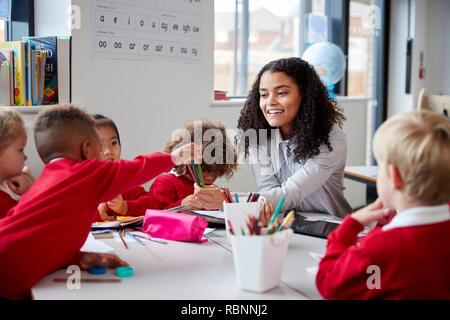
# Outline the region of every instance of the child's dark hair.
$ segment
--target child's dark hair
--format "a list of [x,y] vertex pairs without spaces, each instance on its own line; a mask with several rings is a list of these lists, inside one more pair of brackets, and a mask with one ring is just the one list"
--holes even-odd
[[55,156],[61,156],[71,151],[70,148],[73,148],[76,144],[80,143],[85,139],[97,134],[95,131],[95,120],[85,111],[73,105],[58,105],[53,107],[49,107],[39,113],[34,128],[34,135],[37,151],[42,160],[46,163]]
[[[224,160],[223,163],[210,163],[202,162],[201,167],[203,172],[215,173],[219,177],[225,176],[227,178],[231,178],[234,174],[237,168],[237,154],[235,149],[227,135],[226,130],[224,125],[220,123],[207,120],[200,120],[202,121],[191,122],[187,123],[184,127],[178,130],[178,133],[183,133],[178,135],[172,140],[167,143],[163,149],[164,152],[172,152],[177,147],[189,142],[195,142],[195,133],[201,133],[202,145],[203,152],[211,144],[215,142],[215,136],[212,136],[211,139],[205,141],[203,138],[206,131],[211,130],[219,130],[214,132],[221,134],[222,144],[221,146],[223,153],[221,158]],[[185,164],[173,167],[178,174],[183,174],[187,172],[187,167]],[[211,156],[215,157],[214,151],[213,149]],[[184,141],[182,137],[187,137],[185,138],[190,141]],[[229,160],[232,155],[232,161],[226,161],[225,159]],[[201,123],[201,130],[198,129]]]
[[102,127],[106,126],[110,127],[116,132],[119,144],[121,146],[120,138],[118,130],[113,120],[111,120],[111,119],[99,114],[92,114],[92,117],[96,120],[95,123],[96,127]]
[[[335,124],[342,128],[342,124],[345,119],[342,109],[338,106],[335,99],[330,98],[327,90],[312,66],[305,61],[299,58],[286,58],[273,61],[267,64],[260,70],[247,98],[245,105],[241,112],[238,122],[238,128],[244,131],[251,129],[267,129],[270,137],[270,129],[273,129],[266,120],[259,106],[260,96],[259,88],[261,76],[267,71],[273,73],[278,72],[282,72],[292,78],[299,88],[301,98],[301,104],[298,113],[294,119],[294,123],[290,137],[295,145],[294,154],[294,161],[299,162],[303,162],[319,154],[319,147],[323,144],[327,145],[328,149],[332,152],[332,147],[329,140],[329,134]],[[248,156],[249,148],[249,143],[247,139],[245,142],[245,156]],[[260,144],[259,137],[256,143]]]

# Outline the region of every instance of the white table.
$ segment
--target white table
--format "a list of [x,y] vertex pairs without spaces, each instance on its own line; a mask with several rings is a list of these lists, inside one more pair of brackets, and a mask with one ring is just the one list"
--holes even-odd
[[[43,278],[32,290],[33,298],[41,300],[64,299],[103,299],[122,300],[131,299],[210,300],[258,300],[321,299],[315,286],[315,275],[307,272],[305,268],[318,265],[309,252],[313,251],[321,254],[325,252],[326,240],[293,234],[288,250],[282,281],[279,286],[264,293],[255,293],[239,289],[233,263],[233,255],[227,243],[225,229],[217,229],[208,235],[209,241],[203,244],[168,241],[167,245],[147,241],[144,247],[136,242],[127,242],[129,249],[125,249],[123,245],[114,239],[101,240],[114,248],[117,255],[130,264],[134,270],[134,276],[130,278],[123,278],[120,283],[81,283],[81,289],[68,289],[66,283],[59,283],[53,282],[53,278],[66,278],[70,276],[62,269]],[[91,275],[83,270],[81,278],[115,278],[114,270],[108,268],[107,275]]]

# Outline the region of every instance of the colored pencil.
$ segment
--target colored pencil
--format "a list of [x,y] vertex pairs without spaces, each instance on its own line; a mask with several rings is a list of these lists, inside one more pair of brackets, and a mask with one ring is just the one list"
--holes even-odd
[[[99,278],[89,278],[87,279],[80,279],[80,282],[85,283],[114,283],[121,282],[121,279],[117,279],[111,278],[113,279]],[[55,278],[54,277],[53,282],[67,282],[68,278]]]
[[224,188],[225,191],[231,203],[235,202],[233,200],[233,198],[229,189],[228,188]]
[[227,220],[227,225],[228,223],[230,233],[233,235],[234,235],[234,233],[230,220]]
[[122,236],[121,232],[119,231],[118,233],[121,240],[125,248],[128,249],[128,247]]
[[198,170],[198,174],[200,179],[201,185],[201,187],[205,187],[203,176],[201,166],[200,164],[197,164]]
[[200,183],[198,176],[197,170],[195,166],[194,160],[191,160],[192,165],[194,173],[195,173],[195,176],[197,185],[201,186]]
[[269,225],[274,223],[274,222],[278,215],[280,211],[285,199],[283,198],[285,197],[282,197],[279,202],[271,219],[269,223]]
[[239,203],[239,199],[238,198],[237,193],[234,194],[236,201],[236,203]]
[[125,233],[140,244],[143,245],[145,244],[139,239],[135,237],[135,236],[128,232]]
[[251,202],[252,196],[253,198],[253,193],[250,193],[248,197],[246,202]]
[[294,212],[292,209],[286,216],[283,220],[283,221],[277,229],[276,232],[278,232],[284,229],[288,224],[293,217],[294,216]]
[[186,165],[189,171],[191,176],[192,176],[193,180],[196,181],[196,179],[191,167],[188,163],[187,165]]
[[227,197],[224,191],[222,190],[221,192],[224,199],[226,203],[229,203],[230,202]]

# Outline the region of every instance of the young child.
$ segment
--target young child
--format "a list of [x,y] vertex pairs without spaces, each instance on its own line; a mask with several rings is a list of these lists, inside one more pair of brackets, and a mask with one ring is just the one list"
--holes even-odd
[[[112,220],[114,215],[131,216],[142,216],[148,208],[155,208],[158,206],[150,195],[141,185],[126,192],[107,202],[100,205],[99,214],[96,219],[97,221],[102,220]],[[117,127],[111,119],[107,118],[102,115],[94,114],[93,116],[96,121],[96,127],[100,137],[101,145],[100,156],[102,161],[119,161],[121,153],[121,145],[120,138]]]
[[[326,253],[319,266],[316,282],[319,291],[326,299],[450,299],[450,218],[448,204],[450,197],[450,122],[440,115],[426,111],[406,113],[392,117],[379,127],[375,135],[373,143],[375,156],[379,166],[377,181],[378,201],[346,217],[338,229],[329,235]],[[359,240],[356,235],[366,226],[374,222],[385,225],[376,227]],[[392,221],[386,223],[393,216]]]
[[[217,178],[224,176],[228,178],[232,177],[237,167],[237,154],[234,147],[229,140],[224,126],[218,122],[206,121],[198,121],[188,123],[182,128],[177,131],[174,138],[166,144],[163,150],[170,153],[177,146],[184,143],[185,140],[194,141],[195,134],[201,134],[203,154],[204,156],[201,167],[203,177],[205,186],[211,186]],[[204,208],[203,204],[198,200],[194,194],[194,190],[195,178],[191,175],[187,165],[183,164],[174,167],[171,173],[162,175],[155,179],[151,186],[149,191],[159,204],[159,209],[167,209],[182,205],[186,205],[186,210],[198,210]],[[216,159],[215,146],[219,150]],[[205,141],[204,137],[212,136]],[[206,159],[206,157],[211,157],[211,159]]]
[[27,136],[23,121],[20,115],[13,110],[4,107],[0,107],[0,218],[5,217],[7,212],[15,205],[22,194],[29,189],[34,180],[34,178],[28,168],[24,167],[24,163],[27,158],[24,153],[24,149],[27,141]]
[[31,187],[21,198],[16,206],[12,208],[7,217],[0,219],[0,291],[0,297],[12,299],[20,299],[29,297],[30,289],[44,276],[62,267],[73,264],[77,264],[84,269],[98,264],[113,268],[128,264],[114,255],[87,253],[81,253],[80,249],[86,240],[100,203],[107,201],[128,190],[147,182],[159,174],[177,165],[199,158],[200,146],[187,145],[169,153],[156,153],[138,156],[134,160],[100,161],[100,140],[95,127],[95,121],[88,113],[74,106],[57,106],[47,108],[39,114],[34,130],[34,135],[38,154],[46,165],[40,176]]

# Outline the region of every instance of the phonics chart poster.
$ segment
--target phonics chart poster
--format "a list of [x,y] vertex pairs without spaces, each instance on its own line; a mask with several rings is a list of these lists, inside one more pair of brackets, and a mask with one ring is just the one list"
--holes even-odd
[[107,58],[133,60],[163,60],[201,62],[202,18],[202,0],[91,0],[91,56],[97,58]]

